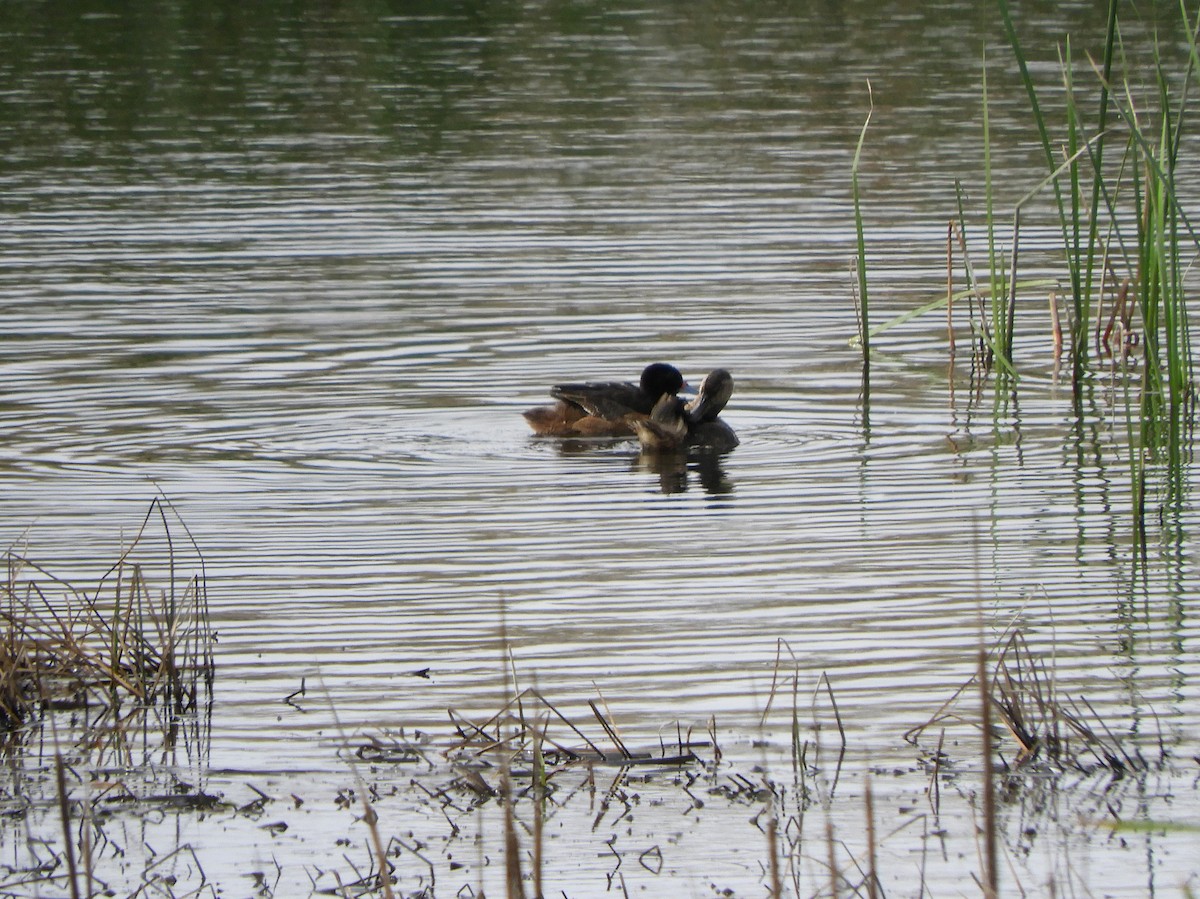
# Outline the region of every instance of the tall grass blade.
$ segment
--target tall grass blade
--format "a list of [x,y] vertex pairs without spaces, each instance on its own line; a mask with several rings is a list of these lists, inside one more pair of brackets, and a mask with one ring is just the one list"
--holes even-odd
[[868,91],[869,109],[860,133],[853,158],[851,175],[857,246],[857,283],[859,298],[859,336],[862,350],[865,373],[869,364],[870,349],[869,300],[867,285],[867,268],[859,180],[859,171],[861,155],[873,111],[873,95],[869,81],[867,87]]
[[[1030,103],[1033,117],[1049,170],[1056,170],[1055,152],[1041,108],[1033,81],[1015,29],[1007,0],[997,0],[1006,36],[1013,51]],[[1068,251],[1067,259],[1075,317],[1080,320],[1087,301],[1084,295],[1077,258]],[[1069,248],[1073,245],[1060,184],[1056,179],[1053,186],[1064,246]],[[1072,347],[1072,353],[1079,374],[1087,347],[1085,341]]]

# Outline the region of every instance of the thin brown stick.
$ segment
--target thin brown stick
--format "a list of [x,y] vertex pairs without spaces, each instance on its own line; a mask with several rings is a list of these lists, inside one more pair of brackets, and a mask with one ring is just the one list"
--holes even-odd
[[1011,362],[1015,322],[1015,316],[1019,242],[1020,228],[1020,206],[1018,205],[1014,212],[1014,217],[1011,256],[1010,270],[1009,295],[1007,299],[1005,345],[1004,349],[1009,362]]
[[833,692],[831,683],[826,672],[823,672],[821,677],[825,685],[827,694],[830,700],[835,716],[835,720],[839,733],[841,744],[841,749],[844,754],[847,744],[845,730],[840,716],[840,712]]
[[[633,758],[632,754],[625,745],[613,726],[606,718],[599,708],[594,700],[589,700],[588,702],[598,722],[615,745],[623,758],[627,760]],[[601,756],[607,758],[607,754]]]
[[1056,291],[1049,292],[1049,306],[1051,321],[1051,327],[1054,359],[1057,363],[1061,357],[1063,345],[1063,333],[1060,320],[1058,306],[1058,296]]
[[987,652],[981,642],[978,652],[977,677],[980,689],[982,734],[984,843],[985,878],[983,884],[985,899],[999,899],[998,887],[999,878],[998,869],[996,818],[994,780],[992,763],[993,753],[991,723],[991,700],[987,668]]
[[935,817],[940,817],[940,771],[943,747],[945,736],[945,729],[941,730],[935,756],[934,772],[933,773],[934,799],[933,810]]
[[766,834],[769,856],[769,867],[771,890],[771,899],[782,899],[783,895],[779,859],[778,836],[778,820],[773,789],[764,776],[764,785],[768,792],[768,816]]
[[834,833],[832,821],[826,813],[825,832],[827,847],[830,882],[830,896],[836,899],[839,893],[839,873],[837,868]]
[[865,775],[864,788],[864,797],[868,859],[868,868],[866,874],[869,899],[879,899],[879,882],[877,866],[875,821],[873,791],[869,770]]
[[81,899],[77,880],[78,875],[73,836],[71,832],[71,823],[69,803],[67,795],[65,773],[61,753],[55,752],[55,771],[57,786],[59,807],[61,816],[70,889],[72,899]]
[[[507,755],[501,755],[499,791],[503,804],[506,892],[507,899],[525,899],[521,869],[520,848],[516,825],[510,763]],[[501,665],[503,672],[503,693],[510,708],[520,700],[515,690],[515,668],[510,672],[509,664],[512,659],[510,646],[507,635],[506,607],[502,596],[500,606],[499,634],[501,649]],[[498,727],[506,729],[503,718]],[[514,679],[510,683],[510,673]]]
[[617,746],[625,758],[631,758],[632,754],[628,750],[620,736],[614,717],[602,692],[597,684],[593,680],[593,685],[604,707],[604,716],[600,715],[594,701],[588,701],[601,724]]
[[[786,642],[783,638],[777,638],[775,660],[773,666],[771,687],[768,693],[768,698],[760,718],[759,725],[760,727],[764,725],[768,716],[776,695],[780,680],[780,667],[782,652]],[[790,646],[788,648],[789,654],[791,654]]]
[[534,766],[533,771],[534,813],[533,838],[533,882],[535,899],[540,899],[544,896],[542,879],[543,867],[543,844],[545,789],[545,762],[541,750],[542,736],[548,723],[549,717],[548,712],[534,729],[533,752]]
[[576,725],[556,708],[545,696],[540,690],[534,689],[533,692],[543,704],[561,720],[565,724],[599,756],[603,758],[605,755]]
[[1111,272],[1108,254],[1108,244],[1101,239],[1101,245],[1103,249],[1101,265],[1101,278],[1097,295],[1097,305],[1094,335],[1097,355],[1104,355],[1102,339],[1104,308],[1105,298]]
[[[977,301],[980,321],[980,328],[984,346],[990,341],[990,329],[982,294],[978,286],[967,248],[965,234],[960,225],[956,221],[955,229],[963,259],[964,268],[972,298]],[[973,317],[976,311],[974,303],[970,307]]]
[[956,350],[953,317],[953,242],[954,221],[950,220],[947,227],[946,250],[947,318],[947,330],[950,356],[954,357]]
[[510,899],[525,899],[521,867],[519,839],[517,833],[514,804],[514,798],[508,761],[506,757],[501,761],[500,790],[504,807],[505,872],[506,876],[506,896]]

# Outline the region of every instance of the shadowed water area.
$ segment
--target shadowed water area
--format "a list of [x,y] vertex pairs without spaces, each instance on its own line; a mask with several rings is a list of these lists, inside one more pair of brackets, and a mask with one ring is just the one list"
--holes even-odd
[[[1020,297],[1012,392],[971,370],[964,310],[952,359],[941,309],[881,334],[864,394],[850,266],[855,252],[850,160],[874,93],[861,174],[874,320],[881,322],[944,294],[946,229],[960,178],[976,212],[983,210],[980,70],[986,45],[998,218],[1045,176],[1028,103],[990,3],[695,2],[9,4],[0,28],[0,542],[80,588],[92,589],[160,494],[168,498],[203,554],[217,666],[212,705],[184,748],[132,758],[116,777],[134,781],[151,761],[236,807],[113,820],[96,862],[119,896],[132,894],[153,854],[186,844],[177,882],[224,895],[307,895],[370,861],[357,793],[371,793],[384,837],[400,835],[397,895],[504,895],[499,804],[457,818],[426,797],[454,776],[444,763],[348,765],[366,734],[423,732],[436,748],[452,740],[448,708],[484,720],[501,707],[511,674],[596,730],[587,700],[602,700],[630,746],[714,731],[722,756],[708,795],[673,768],[625,785],[612,810],[600,808],[616,769],[576,778],[546,828],[546,895],[763,895],[768,854],[762,802],[732,778],[778,781],[790,842],[789,891],[829,895],[829,823],[848,879],[866,847],[863,794],[871,773],[882,884],[889,896],[977,894],[980,767],[977,697],[912,745],[904,740],[974,675],[979,642],[992,649],[1015,627],[1094,727],[1156,764],[1119,778],[1106,769],[1006,784],[998,810],[1006,886],[1112,895],[1176,895],[1200,888],[1197,860],[1196,505],[1155,500],[1145,564],[1134,564],[1126,401],[1138,386],[1098,364],[1077,395],[1055,364],[1044,287]],[[562,381],[631,379],[654,360],[676,363],[694,387],[716,366],[732,371],[737,386],[724,416],[742,440],[732,454],[667,461],[640,456],[635,442],[534,439],[520,414]],[[63,839],[46,747],[79,733],[43,730],[16,752],[0,796],[2,865],[18,870]],[[1055,97],[1058,40],[1098,53],[1105,19],[1097,3],[1023,3],[1013,11],[1040,84]],[[1179,47],[1176,9],[1123,11],[1124,39],[1143,55],[1157,31],[1167,53]],[[1024,274],[1061,277],[1046,204],[1029,218]],[[79,801],[99,780],[76,745]],[[812,769],[795,783],[793,721]],[[944,727],[944,767],[930,767]],[[1191,484],[1190,450],[1176,475]]]

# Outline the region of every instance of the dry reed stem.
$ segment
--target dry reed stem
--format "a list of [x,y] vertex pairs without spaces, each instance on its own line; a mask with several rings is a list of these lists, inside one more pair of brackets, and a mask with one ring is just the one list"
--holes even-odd
[[509,899],[524,899],[525,895],[521,867],[519,838],[517,832],[510,772],[507,760],[503,759],[501,764],[500,793],[504,806],[504,835],[505,857],[506,895]]
[[67,874],[72,899],[79,899],[78,873],[73,836],[71,830],[71,819],[62,754],[56,751],[55,756],[55,773],[57,785],[59,807],[63,831],[65,852],[67,861]]
[[[368,797],[369,792],[365,782],[352,760],[346,759],[358,789],[358,798],[363,811],[363,821],[367,827],[372,849],[372,856],[377,869],[377,878],[376,885],[381,888],[385,899],[395,899],[391,887],[391,874],[386,852],[378,827],[378,816],[370,804]],[[322,678],[318,674],[322,690],[327,698],[332,719],[343,743],[347,743],[347,737],[331,695]],[[364,878],[359,877],[359,883],[363,882]]]
[[[967,289],[971,292],[971,296],[978,304],[978,313],[983,347],[990,343],[990,330],[982,293],[978,288],[978,284],[967,247],[965,234],[959,222],[954,220],[953,224],[962,256],[964,270],[967,280]],[[969,304],[972,322],[976,313],[975,304]]]
[[[532,749],[534,738],[551,747],[563,757],[563,763],[594,762],[622,765],[655,764],[683,764],[697,760],[692,747],[715,746],[715,739],[708,743],[678,740],[676,755],[669,755],[660,738],[658,754],[648,751],[633,752],[623,741],[615,725],[593,700],[588,702],[597,723],[616,747],[616,752],[602,750],[587,734],[535,688],[528,688],[520,693],[523,700],[534,698],[547,710],[543,726],[532,725],[523,713],[520,719],[505,715],[505,710],[513,707],[515,701],[511,698],[503,708],[482,724],[472,723],[453,709],[447,710],[458,731],[461,741],[445,750],[447,757],[460,752],[478,758],[501,750],[508,753],[511,760],[521,759],[533,760]],[[555,718],[586,744],[591,753],[569,746],[549,734],[547,725]],[[512,731],[500,731],[508,726],[514,726]]]
[[773,795],[770,804],[766,830],[766,838],[769,856],[770,896],[774,899],[779,899],[783,898],[781,875],[779,864],[778,835],[778,820],[774,805]]
[[1056,291],[1051,291],[1048,298],[1051,321],[1052,342],[1054,359],[1056,363],[1060,360],[1063,347],[1063,332],[1060,321],[1058,305],[1058,295]]
[[[759,721],[760,728],[764,725],[772,706],[780,681],[780,667],[782,652],[787,643],[783,638],[777,638],[775,658],[772,669],[772,679],[771,686],[768,692],[768,697]],[[788,645],[788,651],[795,662],[795,657]]]
[[869,899],[878,899],[879,893],[879,882],[877,864],[876,839],[873,790],[870,772],[866,771],[864,785],[864,799],[866,822],[866,833],[868,857],[868,865],[866,874]]
[[986,899],[999,899],[998,849],[993,758],[991,716],[992,700],[988,684],[987,659],[987,650],[981,645],[978,651],[977,679],[979,686],[982,739],[984,839],[985,876],[984,887]]
[[955,357],[956,349],[953,321],[953,248],[954,222],[950,221],[947,228],[946,247],[947,320],[948,350],[951,358]]
[[545,786],[546,780],[544,759],[541,752],[542,736],[549,719],[547,714],[543,719],[540,727],[535,728],[534,736],[533,753],[535,762],[533,778],[534,800],[533,855],[532,859],[534,892],[535,899],[540,899],[544,896],[543,885],[543,846],[545,807]]
[[827,813],[825,823],[825,833],[827,849],[827,861],[830,879],[830,896],[834,899],[839,895],[839,882],[840,878],[836,858],[836,847],[832,822]]
[[589,700],[588,703],[594,715],[604,731],[617,748],[623,758],[627,760],[633,758],[633,755],[624,744],[616,730],[616,728],[600,710],[594,700]]

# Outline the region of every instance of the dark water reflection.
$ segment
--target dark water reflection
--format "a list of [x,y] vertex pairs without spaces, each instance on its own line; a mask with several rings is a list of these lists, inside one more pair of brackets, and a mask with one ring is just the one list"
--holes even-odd
[[[210,755],[213,789],[314,794],[292,835],[265,838],[255,822],[184,823],[196,845],[220,851],[233,879],[270,857],[287,861],[290,889],[303,891],[314,850],[334,858],[350,812],[324,800],[348,783],[329,700],[349,732],[402,727],[445,733],[445,709],[495,710],[502,688],[501,617],[519,674],[574,708],[602,691],[631,740],[655,743],[661,730],[718,720],[730,765],[789,767],[790,704],[760,723],[779,654],[797,663],[802,706],[828,673],[852,749],[842,795],[857,800],[866,768],[909,772],[875,788],[878,807],[897,820],[927,803],[928,778],[903,738],[973,673],[975,646],[1019,624],[1070,695],[1084,695],[1118,734],[1168,745],[1182,768],[1195,753],[1195,507],[1163,510],[1165,539],[1140,570],[1131,556],[1124,381],[1098,369],[1076,402],[1051,357],[1044,295],[1023,296],[1016,353],[1023,380],[1012,398],[948,357],[941,312],[914,321],[879,340],[865,413],[848,269],[854,246],[848,174],[871,83],[876,107],[862,171],[876,315],[882,320],[944,292],[946,221],[955,213],[954,179],[981,196],[979,64],[987,44],[999,207],[1006,210],[1042,177],[1034,136],[993,8],[975,3],[711,3],[26,4],[8,7],[0,27],[0,322],[0,537],[7,545],[28,531],[29,554],[64,576],[95,582],[159,488],[172,499],[205,552],[220,647]],[[696,379],[720,364],[739,386],[726,414],[743,444],[726,457],[642,458],[632,445],[532,439],[519,414],[560,380],[627,378],[661,357]],[[1197,877],[1182,831],[1120,846],[1039,817],[1043,843],[1030,849],[1027,795],[1005,808],[1009,850],[1030,883],[1044,883],[1065,855],[1118,893]],[[646,843],[681,827],[671,888],[705,894],[710,881],[758,890],[763,841],[743,806],[650,828]],[[971,870],[974,730],[947,732],[963,776],[943,858],[914,872],[920,842],[887,842],[901,885],[924,876],[943,893]],[[1021,3],[1019,23],[1031,57],[1051,61],[1061,34],[1096,52],[1103,11],[1090,3]],[[565,828],[557,873],[569,896],[600,895],[606,882],[589,817]],[[1169,822],[1194,817],[1193,791],[1164,776],[1125,805],[1129,817]],[[1139,51],[1156,29],[1170,49],[1176,11],[1155,6],[1125,20],[1124,38]],[[1056,275],[1047,219],[1030,210],[1029,265]],[[841,835],[861,835],[860,805],[827,803]],[[304,677],[329,697],[284,705]],[[402,807],[397,828],[432,828],[423,811]],[[1053,108],[1059,75],[1048,63],[1036,69]],[[1107,815],[1092,793],[1059,799]]]
[[693,482],[710,495],[719,496],[733,494],[735,486],[726,474],[720,454],[709,451],[690,453],[663,453],[647,452],[639,453],[636,469],[650,472],[657,476],[663,493],[685,492]]

